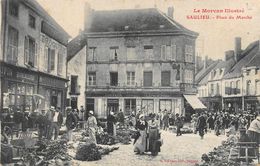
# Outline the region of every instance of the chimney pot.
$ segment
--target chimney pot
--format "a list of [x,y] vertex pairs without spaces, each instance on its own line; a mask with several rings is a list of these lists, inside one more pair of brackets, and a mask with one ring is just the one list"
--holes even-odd
[[168,10],[167,13],[168,17],[172,18],[173,20],[174,8],[173,6],[169,7],[168,6]]
[[225,61],[230,60],[228,59],[234,58],[234,54],[235,54],[233,50],[229,50],[225,52]]
[[241,46],[241,37],[235,37],[235,47],[234,51],[235,55],[235,60],[238,61],[240,60]]

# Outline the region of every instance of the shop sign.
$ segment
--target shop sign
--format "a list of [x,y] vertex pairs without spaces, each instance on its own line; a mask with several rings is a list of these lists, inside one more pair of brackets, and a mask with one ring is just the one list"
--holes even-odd
[[17,72],[16,76],[18,80],[19,79],[32,81],[35,81],[36,79],[37,78],[33,75],[26,73]]
[[13,77],[14,76],[13,71],[11,68],[3,66],[2,68],[1,66],[1,75],[5,77]]
[[64,81],[53,78],[46,77],[40,76],[40,82],[41,84],[50,86],[54,87],[65,88],[65,83]]

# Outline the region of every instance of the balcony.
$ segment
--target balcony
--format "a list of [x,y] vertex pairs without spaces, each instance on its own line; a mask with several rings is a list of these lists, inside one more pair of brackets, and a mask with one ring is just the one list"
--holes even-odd
[[180,83],[180,91],[186,93],[197,93],[197,84],[187,83]]

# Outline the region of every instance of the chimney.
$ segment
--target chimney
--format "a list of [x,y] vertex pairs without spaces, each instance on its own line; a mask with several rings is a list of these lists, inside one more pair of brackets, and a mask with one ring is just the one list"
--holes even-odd
[[240,60],[241,46],[241,37],[235,37],[235,47],[234,51],[235,55],[234,57],[236,62]]
[[173,20],[174,8],[173,6],[169,7],[168,6],[168,10],[167,13],[168,17],[172,18]]
[[233,50],[229,50],[225,52],[225,61],[226,61],[232,58],[235,58],[234,54],[235,54]]
[[90,4],[86,2],[84,4],[84,30],[88,30],[90,28],[92,21],[92,16],[91,18],[93,10],[91,8]]
[[206,54],[203,67],[205,70],[207,67],[208,60],[208,56]]

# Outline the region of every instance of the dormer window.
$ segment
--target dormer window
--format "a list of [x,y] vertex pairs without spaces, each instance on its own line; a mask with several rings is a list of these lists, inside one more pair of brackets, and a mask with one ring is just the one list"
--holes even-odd
[[165,27],[165,25],[160,25],[160,29],[166,28]]
[[124,27],[125,30],[129,30],[129,26],[128,25]]

